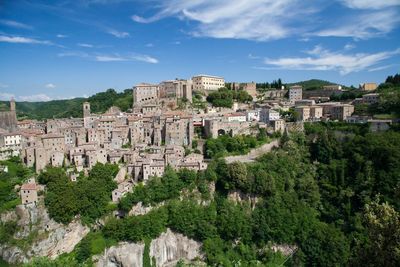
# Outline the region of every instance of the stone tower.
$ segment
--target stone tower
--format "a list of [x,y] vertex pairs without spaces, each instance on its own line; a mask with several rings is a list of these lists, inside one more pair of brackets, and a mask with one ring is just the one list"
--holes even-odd
[[83,117],[85,118],[90,117],[91,113],[90,108],[90,103],[88,102],[84,102],[83,105]]
[[10,103],[10,110],[11,112],[15,112],[16,110],[16,104],[14,98],[11,98]]

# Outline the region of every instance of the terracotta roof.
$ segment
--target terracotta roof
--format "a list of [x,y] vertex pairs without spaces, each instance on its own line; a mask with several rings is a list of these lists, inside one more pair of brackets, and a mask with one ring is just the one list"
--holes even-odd
[[23,184],[21,187],[21,190],[36,190],[36,184],[28,183],[27,184]]

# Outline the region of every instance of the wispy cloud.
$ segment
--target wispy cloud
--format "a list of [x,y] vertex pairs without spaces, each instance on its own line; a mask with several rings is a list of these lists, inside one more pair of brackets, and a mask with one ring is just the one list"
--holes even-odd
[[9,86],[9,85],[2,83],[0,83],[0,88],[8,88]]
[[48,101],[52,100],[52,98],[45,94],[35,94],[35,95],[17,96],[16,99],[17,101],[21,101],[36,102],[36,101],[40,102],[44,101]]
[[109,32],[108,33],[118,38],[125,38],[130,36],[131,35],[127,32],[122,32],[112,29],[111,29],[107,31]]
[[131,16],[132,20],[139,23],[150,23],[166,17],[173,16],[198,22],[198,26],[190,33],[198,37],[231,38],[259,40],[261,41],[286,37],[292,32],[286,23],[295,21],[303,15],[315,12],[315,10],[307,7],[299,8],[300,1],[292,0],[239,0],[235,1],[227,0],[216,1],[212,0],[199,0],[195,1],[175,0],[167,0],[160,3],[160,11],[150,17],[146,18],[136,15]]
[[81,47],[88,48],[92,48],[95,47],[91,44],[83,43],[79,43],[76,45]]
[[333,15],[337,18],[332,22],[332,18],[324,13],[332,5],[320,0],[309,1],[289,0],[218,0],[196,0],[192,1],[180,0],[155,0],[156,12],[151,17],[143,17],[136,14],[131,16],[132,20],[139,23],[151,23],[167,17],[176,17],[182,20],[193,21],[194,28],[188,32],[196,37],[231,38],[265,41],[294,36],[298,36],[304,41],[308,41],[310,36],[324,36],[347,37],[362,39],[372,38],[384,35],[392,31],[400,20],[399,9],[391,8],[400,5],[400,0],[335,0],[342,4],[342,9]]
[[15,95],[10,93],[4,93],[0,92],[0,100],[7,101],[12,100],[10,99],[15,98]]
[[260,59],[260,57],[258,56],[256,56],[250,53],[249,55],[248,53],[248,58],[251,59]]
[[44,86],[49,89],[53,89],[56,88],[56,84],[55,86],[53,83],[49,83]]
[[154,47],[154,44],[152,43],[148,43],[144,46],[149,47]]
[[62,52],[57,54],[58,57],[83,57],[81,58],[89,57],[89,54],[86,53],[81,51],[65,51],[67,52]]
[[23,37],[19,36],[10,36],[0,35],[0,42],[14,43],[27,44],[37,44],[52,45],[53,43],[49,41],[45,40],[40,40],[32,38]]
[[32,26],[19,22],[12,20],[0,20],[0,24],[10,27],[22,29],[32,30],[33,28]]
[[97,56],[95,57],[96,61],[103,62],[109,62],[128,61],[139,61],[153,64],[157,64],[159,62],[156,58],[146,55],[137,55],[125,56],[121,56],[117,54],[113,55],[103,55]]
[[56,37],[59,38],[66,38],[69,36],[62,34],[57,34]]
[[348,54],[344,54],[340,52],[334,52],[324,49],[320,46],[316,46],[312,50],[305,52],[310,56],[304,57],[286,57],[275,59],[266,58],[264,61],[265,64],[276,69],[303,70],[324,70],[337,71],[342,75],[365,70],[371,67],[376,67],[377,64],[393,56],[400,54],[400,48],[393,51],[387,51],[369,54],[365,53]]
[[37,102],[48,101],[52,100],[52,98],[45,94],[24,95],[20,96],[16,96],[15,94],[9,93],[0,93],[0,100],[5,100],[7,101],[13,98],[17,101]]
[[392,31],[400,21],[399,11],[393,9],[392,10],[388,10],[365,13],[360,15],[353,15],[340,21],[332,27],[316,32],[315,35],[320,36],[327,37],[331,36],[338,37],[349,37],[357,39],[367,39],[384,35]]
[[379,9],[394,6],[400,5],[400,1],[396,0],[341,0],[342,3],[346,6],[350,8],[361,9]]

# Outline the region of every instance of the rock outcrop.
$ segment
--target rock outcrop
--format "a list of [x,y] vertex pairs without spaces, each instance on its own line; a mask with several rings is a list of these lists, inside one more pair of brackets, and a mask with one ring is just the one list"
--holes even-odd
[[153,240],[150,245],[150,258],[154,258],[156,262],[156,267],[164,267],[175,266],[177,262],[181,259],[191,261],[195,259],[200,257],[200,252],[201,244],[181,234],[174,233],[169,229],[167,229],[167,232],[162,234],[156,239]]
[[138,244],[132,243],[122,242],[115,246],[111,247],[106,250],[103,255],[94,257],[94,261],[98,260],[97,261],[96,266],[101,267],[143,267],[143,262],[144,244]]
[[[168,228],[166,232],[161,234],[158,238],[151,241],[149,254],[150,258],[155,260],[157,267],[170,267],[175,266],[177,262],[181,259],[188,262],[202,258],[201,249],[201,244],[180,234],[174,233],[170,230]],[[142,243],[137,244],[133,243],[122,242],[108,249],[100,256],[95,256],[93,259],[97,267],[128,267],[126,266],[143,267],[143,254],[145,245]]]
[[0,245],[0,256],[6,261],[12,264],[27,262],[30,258],[42,256],[47,257],[54,258],[63,253],[70,253],[80,241],[90,230],[87,226],[83,226],[79,221],[75,220],[67,225],[63,225],[56,222],[50,218],[42,200],[38,204],[18,205],[14,211],[5,213],[0,216],[3,222],[16,221],[17,229],[13,236],[14,240],[27,240],[28,237],[33,239],[31,243],[25,242],[23,248],[14,245],[4,244]]
[[227,198],[231,201],[237,203],[248,202],[253,210],[259,201],[259,199],[256,195],[243,193],[239,190],[236,191],[230,191],[228,194]]

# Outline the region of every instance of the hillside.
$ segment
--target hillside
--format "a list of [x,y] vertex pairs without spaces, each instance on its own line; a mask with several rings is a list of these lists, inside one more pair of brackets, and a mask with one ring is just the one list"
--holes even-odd
[[295,85],[300,85],[306,90],[313,90],[322,88],[323,86],[330,85],[335,85],[336,83],[331,82],[323,80],[315,79],[311,79],[309,80],[292,83],[285,84],[287,85],[287,87]]
[[[55,100],[44,102],[16,102],[17,114],[19,119],[39,119],[74,117],[82,117],[82,103],[86,101],[90,102],[92,112],[97,113],[105,112],[110,106],[118,106],[123,112],[132,107],[132,89],[127,89],[120,93],[117,92],[113,89],[108,89],[107,91],[98,93],[88,98],[78,98],[62,100]],[[4,101],[0,101],[0,109],[8,109],[8,102]]]

